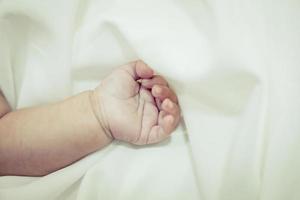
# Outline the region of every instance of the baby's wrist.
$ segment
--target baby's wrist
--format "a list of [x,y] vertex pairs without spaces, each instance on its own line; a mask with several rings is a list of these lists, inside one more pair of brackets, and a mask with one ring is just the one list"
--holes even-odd
[[107,123],[106,118],[104,112],[103,107],[100,101],[99,100],[99,94],[94,90],[90,90],[89,93],[89,97],[91,106],[93,110],[94,115],[98,122],[101,128],[101,130],[108,138],[112,140],[114,139],[109,128],[108,121]]

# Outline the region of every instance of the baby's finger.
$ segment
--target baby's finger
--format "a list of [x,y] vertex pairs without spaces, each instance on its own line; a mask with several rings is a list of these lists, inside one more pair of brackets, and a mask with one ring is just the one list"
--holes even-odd
[[147,64],[140,60],[132,62],[131,62],[121,67],[121,69],[125,70],[126,71],[131,75],[134,80],[137,80],[141,78],[144,79],[148,79],[152,77],[154,73],[154,72]]
[[162,111],[159,113],[158,124],[161,128],[162,127],[165,133],[166,134],[170,134],[175,128],[176,127],[175,120],[174,116],[166,113],[165,111]]
[[164,111],[168,114],[171,114],[174,118],[175,119],[173,125],[174,125],[174,129],[176,128],[179,123],[180,119],[180,110],[179,106],[170,100],[169,99],[165,99],[162,103],[161,108],[162,106],[162,111]]
[[148,78],[152,78],[154,73],[154,71],[144,62],[140,60],[139,60],[137,61],[136,62],[136,72],[139,77],[144,79]]
[[176,94],[168,87],[167,86],[155,85],[154,85],[152,89],[152,94],[155,98],[159,98],[162,101],[167,98],[168,98],[174,102],[176,103],[178,102]]
[[148,141],[147,139],[147,144],[150,144],[157,143],[165,139],[170,135],[168,134],[166,134],[163,129],[163,128],[158,125],[154,126],[153,126],[149,134]]
[[143,86],[146,88],[150,89],[151,88],[155,85],[159,85],[168,86],[168,84],[166,80],[161,76],[160,75],[156,75],[151,79],[142,79],[140,82],[142,85]]
[[168,114],[172,114],[175,118],[179,117],[180,113],[180,110],[178,105],[174,103],[169,99],[168,98],[164,100],[161,105],[162,110],[168,113]]
[[149,134],[148,140],[147,142],[148,144],[160,142],[161,141],[168,137],[174,128],[173,128],[171,123],[172,119],[170,119],[170,115],[166,115],[168,114],[164,111],[161,111],[159,114],[158,123],[159,124],[153,127],[152,128]]
[[166,133],[169,134],[174,130],[176,126],[175,123],[175,117],[172,115],[166,115],[163,119],[162,125],[161,125]]

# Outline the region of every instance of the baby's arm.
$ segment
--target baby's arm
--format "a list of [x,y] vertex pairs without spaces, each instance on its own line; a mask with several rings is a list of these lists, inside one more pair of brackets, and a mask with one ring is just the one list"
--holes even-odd
[[100,149],[111,142],[112,139],[107,136],[94,115],[90,99],[90,90],[67,99],[61,102],[49,105],[23,109],[11,112],[8,105],[3,96],[0,95],[0,175],[23,175],[38,176],[45,175],[60,168],[68,165],[90,153]]
[[113,138],[134,144],[140,145],[160,142],[169,136],[179,123],[180,113],[177,97],[164,78],[155,74],[148,65],[141,61],[135,61],[118,68],[108,75],[94,91],[87,91],[57,103],[43,106],[23,109],[11,112],[8,105],[3,96],[0,97],[0,175],[23,175],[38,176],[45,175],[68,165],[90,153],[100,149],[111,142]]

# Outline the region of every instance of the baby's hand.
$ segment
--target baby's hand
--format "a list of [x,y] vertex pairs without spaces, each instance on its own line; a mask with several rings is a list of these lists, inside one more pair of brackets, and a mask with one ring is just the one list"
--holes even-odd
[[168,137],[178,124],[180,119],[180,111],[176,94],[169,88],[165,79],[159,75],[155,75],[152,69],[147,66],[143,61],[135,61],[119,68],[115,70],[107,77],[103,81],[95,90],[93,98],[96,106],[96,114],[104,130],[109,137],[139,145],[154,143],[159,142]]

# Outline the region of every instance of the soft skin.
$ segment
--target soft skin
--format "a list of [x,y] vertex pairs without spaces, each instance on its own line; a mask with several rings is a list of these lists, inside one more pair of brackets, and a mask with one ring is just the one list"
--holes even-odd
[[134,61],[118,68],[105,78],[99,86],[93,90],[84,92],[57,103],[12,111],[4,97],[0,92],[0,175],[10,175],[43,176],[66,166],[93,152],[101,149],[116,139],[138,145],[157,143],[167,138],[179,123],[180,111],[176,95],[162,76],[155,75],[152,69],[142,61]]

